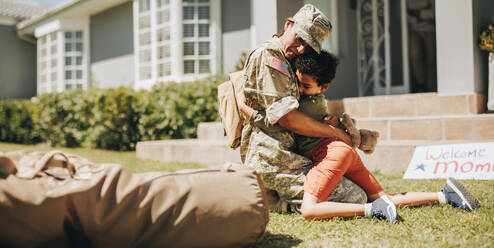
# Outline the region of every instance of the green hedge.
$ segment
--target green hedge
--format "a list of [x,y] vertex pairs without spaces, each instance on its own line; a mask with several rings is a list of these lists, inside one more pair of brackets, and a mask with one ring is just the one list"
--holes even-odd
[[122,87],[117,89],[93,89],[86,91],[77,90],[60,93],[44,94],[29,101],[25,100],[0,100],[0,141],[30,144],[44,141],[56,145],[71,147],[87,147],[117,150],[133,150],[138,141],[177,138],[195,138],[199,122],[219,121],[217,106],[217,85],[226,80],[226,76],[214,76],[200,81],[178,83],[172,82],[156,84],[150,91],[136,91],[131,88]]

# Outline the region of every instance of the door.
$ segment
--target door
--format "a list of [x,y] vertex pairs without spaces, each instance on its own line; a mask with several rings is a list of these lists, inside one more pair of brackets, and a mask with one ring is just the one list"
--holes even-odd
[[377,95],[401,94],[409,92],[409,83],[407,31],[406,12],[406,0],[357,0],[357,7],[358,51],[358,87],[360,96]]

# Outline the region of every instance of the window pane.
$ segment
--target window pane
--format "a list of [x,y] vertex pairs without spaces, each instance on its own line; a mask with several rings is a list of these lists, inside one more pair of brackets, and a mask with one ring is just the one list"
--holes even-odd
[[168,9],[164,9],[166,10],[158,11],[157,14],[157,23],[159,24],[169,22],[169,13]]
[[72,79],[72,71],[65,71],[65,79]]
[[191,60],[184,60],[184,73],[187,74],[192,74],[194,73],[195,61]]
[[82,56],[77,56],[76,59],[76,65],[82,65]]
[[170,49],[169,45],[162,45],[164,46],[160,46],[158,50],[158,59],[169,58],[170,56]]
[[68,52],[72,51],[72,44],[70,43],[66,43],[65,46],[65,51]]
[[209,24],[199,24],[199,37],[209,37]]
[[48,64],[44,61],[42,62],[41,63],[41,70],[42,70],[46,69],[47,65]]
[[150,27],[150,16],[148,15],[146,16],[139,17],[139,28],[141,28],[141,29]]
[[184,3],[192,3],[195,1],[193,0],[183,0]]
[[71,57],[65,57],[65,65],[72,65],[72,62]]
[[199,3],[202,3],[209,2],[209,0],[199,0]]
[[210,13],[209,12],[209,6],[202,6],[198,8],[199,18],[200,19],[207,19],[209,20]]
[[39,39],[40,41],[40,43],[41,45],[45,44],[46,40],[46,36],[44,36]]
[[139,53],[139,58],[140,56],[139,60],[142,64],[142,62],[147,62],[151,61],[151,51],[148,49],[144,50],[141,50]]
[[199,63],[199,73],[209,73],[210,71],[210,61],[208,60],[200,60]]
[[57,65],[57,59],[53,58],[55,59],[51,59],[51,67],[56,67]]
[[146,79],[150,79],[151,77],[151,67],[149,66],[145,66],[140,68],[140,79],[142,80]]
[[82,89],[82,84],[76,84],[76,88],[78,89]]
[[183,27],[183,37],[194,37],[194,24],[184,24]]
[[148,32],[144,32],[146,33],[142,33],[139,35],[139,39],[140,45],[146,45],[150,44],[151,40],[151,36],[150,34],[152,33]]
[[57,79],[57,73],[56,72],[52,72],[51,75],[51,79],[52,81],[56,81]]
[[41,77],[41,82],[44,83],[45,83],[47,79],[46,75],[43,74]]
[[66,90],[71,90],[72,89],[72,85],[71,84],[67,84],[65,85],[66,87],[65,86]]
[[67,39],[71,39],[72,37],[72,33],[70,32],[65,32],[65,38]]
[[169,27],[164,27],[160,29],[159,28],[157,34],[157,38],[158,42],[167,41],[171,40],[170,39],[170,31]]
[[210,51],[209,50],[209,42],[199,42],[199,55],[209,55]]
[[158,7],[169,5],[169,0],[158,0],[157,3]]
[[76,42],[76,51],[81,52],[83,51],[83,47],[82,43],[78,42],[77,44]]
[[77,31],[75,35],[77,39],[78,37],[79,39],[83,37],[82,31]]
[[57,50],[57,49],[56,45],[52,45],[51,48],[51,54],[56,54]]
[[51,41],[55,41],[56,39],[56,32],[54,32],[50,34],[51,40]]
[[183,50],[184,54],[183,55],[185,56],[190,55],[194,55],[194,42],[184,42],[184,45]]
[[41,50],[41,56],[44,57],[46,56],[46,49],[44,48],[42,49]]
[[76,79],[82,79],[82,70],[77,70],[76,73]]
[[185,20],[189,20],[194,19],[194,7],[183,7],[183,19]]
[[160,64],[158,65],[159,71],[159,77],[167,76],[171,75],[171,64],[168,62],[164,62],[166,63]]

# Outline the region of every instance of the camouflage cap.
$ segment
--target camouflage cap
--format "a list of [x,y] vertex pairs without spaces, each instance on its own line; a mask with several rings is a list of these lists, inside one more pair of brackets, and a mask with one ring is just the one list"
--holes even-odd
[[297,35],[310,45],[317,53],[320,53],[322,43],[324,39],[328,37],[331,31],[332,26],[328,18],[318,9],[314,6],[310,4],[306,4],[293,16],[294,26]]

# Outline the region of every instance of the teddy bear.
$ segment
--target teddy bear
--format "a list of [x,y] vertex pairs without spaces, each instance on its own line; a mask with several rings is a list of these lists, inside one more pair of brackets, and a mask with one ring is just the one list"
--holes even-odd
[[339,117],[340,124],[339,128],[345,130],[350,136],[354,147],[355,147],[363,151],[364,153],[369,154],[373,153],[379,137],[379,132],[371,130],[365,129],[356,129],[356,119],[351,118],[348,114],[344,113]]

